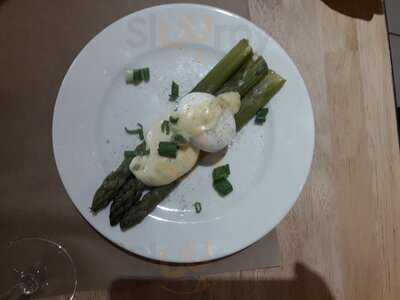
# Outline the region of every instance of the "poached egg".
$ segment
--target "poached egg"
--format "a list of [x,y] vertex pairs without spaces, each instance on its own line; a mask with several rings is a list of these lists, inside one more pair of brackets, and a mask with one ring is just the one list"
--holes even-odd
[[[231,143],[236,134],[236,126],[234,116],[239,110],[240,106],[240,95],[235,92],[230,92],[222,94],[216,97],[207,93],[201,93],[195,92],[186,95],[180,99],[177,109],[170,116],[177,120],[175,123],[169,123],[170,131],[162,130],[162,124],[164,120],[160,120],[153,125],[148,132],[145,138],[146,146],[150,153],[147,155],[134,157],[130,164],[130,170],[140,181],[149,186],[159,186],[171,183],[190,171],[196,165],[200,150],[208,152],[216,152],[221,150]],[[174,136],[180,134],[189,142],[184,144],[180,144],[177,153],[176,158],[172,158],[160,156],[158,152],[159,143],[173,141]],[[165,120],[169,120],[168,116]]]
[[222,94],[217,97],[207,93],[194,92],[184,96],[180,101],[175,115],[178,119],[175,129],[187,137],[194,146],[206,152],[217,152],[221,150],[231,143],[236,134],[236,126],[234,116],[239,110],[240,106],[240,95],[234,92],[230,92]]

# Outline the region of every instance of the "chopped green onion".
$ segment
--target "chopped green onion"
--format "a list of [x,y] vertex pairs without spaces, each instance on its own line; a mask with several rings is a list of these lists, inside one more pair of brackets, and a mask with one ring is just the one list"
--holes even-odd
[[178,145],[176,143],[172,142],[160,142],[159,144],[158,151],[159,155],[165,157],[172,158],[176,158],[178,149]]
[[170,116],[169,119],[169,120],[172,124],[176,124],[178,122],[179,118],[177,117]]
[[133,80],[134,70],[126,70],[126,77],[125,77],[127,85],[128,84],[133,83]]
[[161,131],[164,133],[166,133],[166,135],[169,135],[170,130],[169,121],[164,120],[161,125]]
[[230,169],[229,164],[227,164],[213,169],[212,175],[213,177],[213,181],[215,182],[222,179],[226,179],[230,174]]
[[133,130],[131,129],[126,128],[128,127],[124,127],[126,133],[130,134],[134,135],[132,134],[137,134],[138,132],[137,131],[138,129]]
[[176,101],[176,100],[179,96],[179,86],[176,82],[172,81],[171,90],[171,92],[170,96],[169,101]]
[[150,79],[150,73],[149,68],[143,68],[142,70],[141,68],[142,75],[142,79],[146,82],[148,82]]
[[224,196],[232,192],[233,188],[231,184],[227,179],[229,177],[230,173],[230,169],[229,164],[227,164],[216,168],[215,167],[212,173],[213,179],[213,184],[214,188],[218,193],[219,195]]
[[233,190],[233,188],[230,182],[225,178],[214,182],[213,184],[214,188],[218,193],[221,196],[225,196],[232,192]]
[[262,125],[266,120],[266,118],[264,117],[256,117],[255,120],[255,124],[260,125]]
[[126,83],[128,84],[132,84],[136,85],[141,83],[143,81],[148,82],[150,79],[150,72],[149,68],[143,68],[141,69],[134,69],[126,70]]
[[144,140],[143,126],[139,123],[137,123],[137,124],[139,128],[137,129],[132,130],[127,128],[128,127],[124,127],[126,133],[130,134],[134,134],[139,136],[140,140]]
[[256,116],[262,117],[266,117],[269,111],[269,109],[267,108],[262,108],[257,112]]
[[200,202],[195,202],[194,205],[196,213],[200,213],[202,209],[202,207]]
[[175,134],[173,138],[173,141],[179,145],[183,144],[187,144],[188,142],[188,141],[183,135],[179,134]]
[[263,124],[266,120],[266,117],[269,111],[268,108],[262,108],[256,113],[255,122],[258,126],[259,125]]
[[144,140],[144,137],[143,126],[139,123],[136,124],[139,126],[139,131],[138,133],[140,140]]
[[135,85],[139,84],[142,81],[141,72],[138,68],[138,70],[134,70],[133,79],[134,86]]

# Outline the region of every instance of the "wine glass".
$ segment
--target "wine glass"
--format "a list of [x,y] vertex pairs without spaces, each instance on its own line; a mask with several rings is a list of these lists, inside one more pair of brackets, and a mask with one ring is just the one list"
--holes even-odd
[[53,241],[44,238],[36,237],[26,237],[9,242],[7,245],[3,246],[0,252],[0,277],[1,279],[0,300],[7,299],[18,299],[23,296],[28,296],[32,299],[50,296],[60,295],[64,295],[66,299],[73,299],[77,287],[76,269],[71,257],[65,248],[61,245]]

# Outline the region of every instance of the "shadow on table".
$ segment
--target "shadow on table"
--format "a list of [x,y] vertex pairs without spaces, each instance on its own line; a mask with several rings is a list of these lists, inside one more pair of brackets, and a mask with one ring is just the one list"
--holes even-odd
[[4,4],[9,0],[0,0],[0,10],[3,5]]
[[242,280],[221,280],[199,279],[201,280],[187,279],[121,279],[114,281],[111,287],[110,296],[110,300],[139,299],[143,300],[148,299],[154,300],[161,299],[165,300],[174,299],[188,299],[192,300],[215,299],[227,299],[231,300],[240,299],[268,299],[291,300],[315,299],[322,300],[332,300],[334,299],[326,284],[319,275],[309,269],[301,264],[297,264],[295,268],[296,275],[293,279],[283,280],[250,281]]
[[320,0],[323,2],[330,7],[330,8],[348,16],[365,20],[371,20],[375,14],[383,14],[383,7],[382,0]]

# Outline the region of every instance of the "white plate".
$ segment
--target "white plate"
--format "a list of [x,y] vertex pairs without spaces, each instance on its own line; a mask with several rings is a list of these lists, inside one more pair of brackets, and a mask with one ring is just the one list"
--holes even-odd
[[[314,144],[314,124],[311,103],[303,80],[295,65],[286,53],[270,36],[250,22],[236,15],[213,7],[189,4],[174,4],[154,7],[137,12],[122,18],[109,26],[88,43],[75,60],[65,76],[56,101],[53,123],[53,140],[54,152],[60,176],[71,199],[80,212],[92,226],[108,239],[128,250],[148,258],[172,262],[196,262],[216,259],[236,252],[252,244],[273,229],[287,213],[298,197],[306,180],[312,159]],[[212,166],[198,166],[170,196],[151,213],[142,223],[130,230],[122,232],[119,227],[110,227],[108,219],[109,208],[94,216],[89,209],[93,194],[106,175],[120,163],[124,150],[131,149],[138,144],[137,138],[124,133],[124,126],[133,127],[140,121],[146,129],[156,119],[175,107],[168,100],[171,81],[179,82],[182,93],[191,89],[224,54],[242,38],[249,39],[255,51],[264,56],[271,67],[287,79],[287,83],[269,104],[270,110],[267,121],[263,126],[255,126],[252,121],[239,134],[220,164],[230,163],[232,174],[230,178],[235,191],[223,199],[213,190],[211,176]],[[137,86],[126,85],[124,79],[124,69],[150,66],[151,78],[150,83]],[[202,202],[202,212],[196,215],[193,205],[197,201]]]

